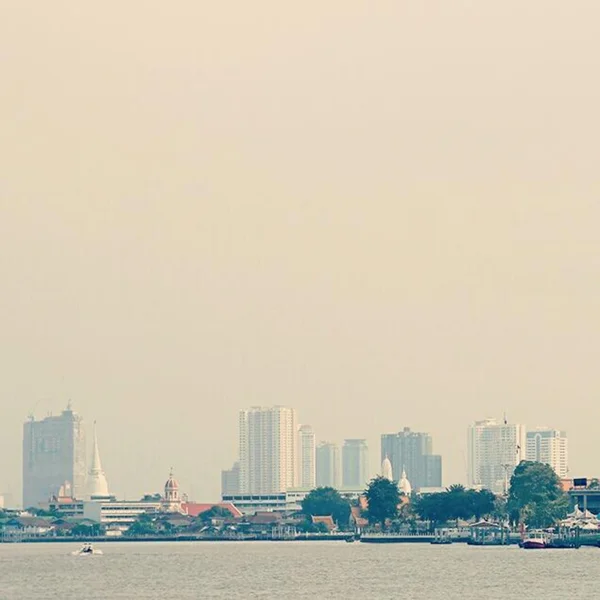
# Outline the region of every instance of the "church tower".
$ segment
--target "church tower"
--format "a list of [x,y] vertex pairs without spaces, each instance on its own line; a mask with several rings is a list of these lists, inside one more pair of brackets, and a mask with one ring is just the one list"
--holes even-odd
[[182,508],[182,503],[180,495],[179,486],[178,482],[174,478],[172,469],[165,485],[164,491],[163,508],[164,512],[181,512]]

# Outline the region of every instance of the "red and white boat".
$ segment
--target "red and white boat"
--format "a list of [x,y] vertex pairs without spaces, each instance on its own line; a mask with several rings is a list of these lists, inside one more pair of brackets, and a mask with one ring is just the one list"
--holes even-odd
[[527,549],[541,549],[548,548],[550,544],[550,539],[547,533],[543,531],[537,530],[533,530],[527,533],[523,539],[521,545],[522,548]]

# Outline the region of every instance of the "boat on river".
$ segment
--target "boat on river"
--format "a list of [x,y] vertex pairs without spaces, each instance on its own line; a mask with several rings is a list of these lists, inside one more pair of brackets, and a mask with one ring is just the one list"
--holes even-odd
[[525,549],[543,549],[551,547],[551,541],[549,536],[546,532],[539,530],[532,530],[526,534],[521,543],[521,547]]
[[93,547],[92,543],[86,543],[77,551],[70,553],[74,556],[84,556],[101,555],[103,554],[102,550],[97,549]]

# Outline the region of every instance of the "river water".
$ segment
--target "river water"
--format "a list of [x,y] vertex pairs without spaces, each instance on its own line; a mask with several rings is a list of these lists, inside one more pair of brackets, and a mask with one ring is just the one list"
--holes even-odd
[[472,547],[460,544],[437,546],[425,544],[372,544],[332,542],[192,542],[188,543],[105,543],[96,545],[104,551],[103,556],[75,557],[69,553],[79,548],[79,544],[0,544],[0,598],[9,600],[62,599],[156,599],[175,600],[205,598],[227,599],[254,598],[333,599],[337,598],[378,599],[532,599],[600,599],[600,549],[528,551],[515,547]]

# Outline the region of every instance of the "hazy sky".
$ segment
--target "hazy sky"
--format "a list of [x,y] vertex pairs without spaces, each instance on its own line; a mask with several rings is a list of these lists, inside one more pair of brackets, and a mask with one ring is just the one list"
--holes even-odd
[[237,454],[237,410],[255,404],[296,406],[301,422],[313,424],[318,439],[369,438],[374,469],[379,460],[379,434],[408,426],[433,433],[435,450],[444,456],[444,483],[465,480],[466,426],[475,419],[507,413],[510,420],[568,430],[573,474],[600,474],[597,457],[600,332],[600,114],[600,3],[596,0],[438,0],[198,2],[184,1],[31,2],[4,0],[0,30],[0,488],[20,498],[22,422],[40,399],[36,415],[61,411],[70,397],[89,424],[97,418],[104,464],[113,492],[131,497],[161,488],[172,464],[185,490],[204,501],[218,498],[221,468],[229,466]]

